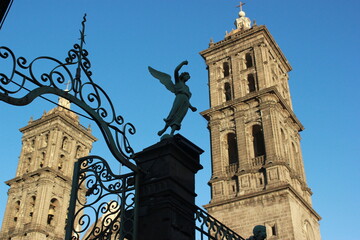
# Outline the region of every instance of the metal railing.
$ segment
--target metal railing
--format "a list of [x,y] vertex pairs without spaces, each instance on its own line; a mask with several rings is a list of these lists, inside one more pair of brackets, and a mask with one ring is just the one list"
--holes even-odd
[[196,230],[196,240],[232,240],[245,240],[245,239],[219,221],[203,210],[201,208],[197,207],[195,214],[195,218],[196,224],[195,228]]

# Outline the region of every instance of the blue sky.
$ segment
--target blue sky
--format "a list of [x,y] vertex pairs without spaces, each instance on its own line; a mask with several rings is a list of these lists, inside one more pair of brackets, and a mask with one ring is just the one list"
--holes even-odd
[[[189,71],[192,77],[189,83],[193,95],[191,103],[201,111],[208,109],[207,73],[205,64],[198,52],[207,48],[210,37],[216,42],[222,40],[226,31],[231,30],[238,11],[235,7],[240,2],[229,0],[151,0],[124,1],[107,0],[101,1],[89,0],[15,0],[11,10],[0,33],[0,45],[10,47],[18,57],[23,56],[30,60],[43,55],[50,56],[63,60],[74,43],[77,43],[83,14],[87,12],[88,18],[86,26],[86,45],[92,65],[93,80],[104,88],[115,104],[117,113],[136,126],[138,132],[129,139],[136,152],[160,140],[155,133],[163,127],[163,119],[172,105],[173,95],[148,73],[147,65],[171,74],[178,63],[186,59],[190,62],[184,70]],[[359,116],[358,97],[360,87],[358,73],[360,61],[360,22],[358,17],[359,1],[351,0],[344,2],[329,0],[310,1],[266,0],[247,0],[244,9],[248,16],[259,25],[266,25],[292,66],[289,83],[295,113],[306,128],[302,133],[302,149],[308,184],[313,192],[313,207],[323,218],[320,222],[322,238],[328,240],[354,238],[352,229],[358,228],[360,184]],[[38,119],[45,110],[49,110],[54,107],[41,99],[28,106],[16,107],[0,102],[1,118],[0,130],[1,134],[0,145],[1,157],[0,182],[14,178],[21,145],[21,134],[18,129],[26,125],[31,116]],[[205,120],[197,113],[189,112],[183,123],[183,128],[180,133],[205,150],[201,160],[204,167],[197,176],[198,206],[209,202],[209,189],[206,184],[210,177],[210,159],[209,136]],[[92,153],[106,158],[115,163],[103,142],[99,141],[94,146]],[[7,198],[5,184],[0,184],[0,215],[2,217]],[[100,139],[102,138],[93,123],[93,133]],[[86,127],[90,122],[83,118],[82,122]]]

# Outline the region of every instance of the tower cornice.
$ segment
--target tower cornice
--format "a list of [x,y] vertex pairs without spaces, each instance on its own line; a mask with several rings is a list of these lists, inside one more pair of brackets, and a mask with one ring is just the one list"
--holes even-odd
[[[209,64],[208,60],[208,56],[212,55],[216,52],[223,52],[223,49],[226,48],[228,49],[230,45],[242,46],[241,42],[245,40],[245,39],[254,38],[254,39],[261,35],[267,40],[266,42],[270,44],[275,53],[282,62],[285,67],[286,65],[286,71],[288,72],[292,70],[292,68],[290,64],[283,53],[278,45],[264,24],[260,26],[253,26],[252,28],[227,36],[225,39],[215,43],[210,44],[209,48],[200,52],[200,54],[205,60],[207,64]],[[265,43],[264,40],[258,39],[257,41],[257,45],[261,45],[261,44]],[[244,49],[249,48],[246,46],[244,46]]]
[[26,126],[22,128],[19,128],[20,132],[24,133],[30,131],[35,128],[39,128],[40,126],[45,124],[49,122],[53,122],[54,120],[58,119],[67,124],[76,129],[80,132],[82,133],[93,141],[94,141],[98,140],[91,134],[91,130],[87,128],[86,128],[77,121],[74,121],[74,119],[69,117],[65,114],[62,112],[55,112],[44,116],[39,119],[32,121]]
[[5,182],[6,184],[10,186],[15,183],[24,182],[28,179],[30,179],[34,177],[35,176],[39,176],[43,173],[47,173],[51,175],[52,176],[47,178],[54,180],[53,179],[53,177],[56,177],[61,179],[65,182],[71,183],[72,180],[59,171],[57,171],[52,168],[48,167],[43,167],[45,168],[38,169],[35,171],[27,173],[9,180]]
[[245,103],[250,101],[254,99],[260,99],[268,94],[272,94],[275,95],[278,100],[278,102],[289,114],[292,121],[298,125],[300,131],[304,130],[304,127],[296,116],[292,109],[290,107],[283,98],[276,88],[276,87],[273,86],[271,87],[254,92],[250,93],[243,97],[238,98],[230,101],[228,101],[222,104],[204,111],[200,113],[203,117],[209,121],[210,120],[210,116],[214,114],[218,114],[218,112],[226,109],[230,107],[235,108],[236,108],[237,105]]
[[280,192],[286,190],[287,190],[301,202],[316,218],[319,222],[322,218],[321,217],[312,207],[290,184],[285,184],[287,185],[280,186],[273,188],[268,189],[258,192],[248,194],[236,197],[230,199],[215,201],[217,202],[207,204],[203,206],[204,208],[208,210],[209,208],[218,207],[223,205],[227,205],[231,203],[238,204],[240,204],[242,200],[250,199],[261,196],[266,196],[266,194],[268,194],[276,192]]

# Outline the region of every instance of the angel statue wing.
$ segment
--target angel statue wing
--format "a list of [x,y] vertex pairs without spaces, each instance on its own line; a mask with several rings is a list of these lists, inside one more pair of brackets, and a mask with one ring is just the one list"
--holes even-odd
[[167,74],[154,69],[153,68],[149,66],[148,69],[151,75],[156,78],[170,91],[174,93],[175,93],[175,86],[171,79],[171,76]]

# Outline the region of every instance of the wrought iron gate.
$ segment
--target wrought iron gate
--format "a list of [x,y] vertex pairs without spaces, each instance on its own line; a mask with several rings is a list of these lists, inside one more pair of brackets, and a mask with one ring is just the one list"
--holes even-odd
[[[16,57],[9,47],[0,46],[0,63],[4,63],[0,70],[0,100],[9,104],[19,106],[29,105],[35,98],[42,98],[52,102],[44,97],[45,93],[59,96],[68,100],[82,109],[87,115],[83,115],[96,123],[99,128],[110,151],[117,161],[128,168],[131,173],[123,175],[115,175],[110,169],[106,161],[100,157],[92,156],[79,159],[75,164],[73,181],[73,185],[66,231],[66,239],[125,239],[136,239],[136,206],[137,174],[139,170],[132,158],[134,152],[128,141],[127,134],[135,134],[135,127],[130,123],[126,123],[122,116],[116,114],[114,106],[111,100],[104,90],[92,80],[91,63],[88,57],[88,53],[84,48],[86,13],[82,22],[82,29],[80,33],[80,44],[76,44],[68,53],[64,62],[51,57],[43,56],[30,61],[23,57]],[[45,70],[39,74],[35,69],[39,64],[43,64]]]
[[119,175],[114,174],[105,160],[97,156],[90,156],[79,159],[75,164],[71,197],[68,215],[68,226],[66,230],[66,239],[78,240],[103,239],[115,240],[132,239],[136,239],[136,228],[137,182],[137,175],[134,173]]

